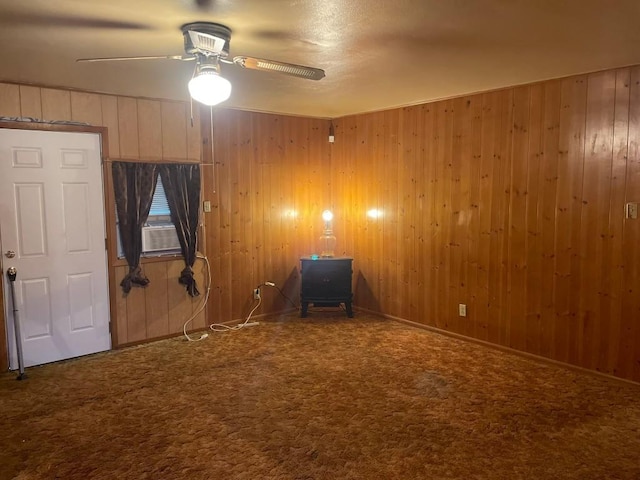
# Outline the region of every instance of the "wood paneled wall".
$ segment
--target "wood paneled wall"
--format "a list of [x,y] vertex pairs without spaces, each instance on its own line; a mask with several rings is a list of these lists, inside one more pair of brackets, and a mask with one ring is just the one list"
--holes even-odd
[[[151,260],[143,262],[143,267],[151,282],[146,289],[135,289],[127,296],[123,295],[118,285],[125,272],[125,261],[115,259],[115,217],[109,160],[185,162],[201,162],[201,142],[199,113],[196,108],[192,125],[189,104],[181,102],[135,98],[23,85],[0,83],[0,116],[31,117],[47,120],[71,120],[108,128],[108,157],[105,179],[106,212],[109,247],[109,267],[112,308],[112,328],[116,329],[114,346],[135,343],[181,332],[183,324],[197,308],[203,297],[192,300],[177,280],[184,265],[182,259]],[[196,278],[204,293],[204,263],[200,259],[196,265]],[[6,345],[0,340],[0,369],[6,368]],[[206,322],[203,312],[193,321],[192,328],[205,328]],[[4,314],[1,315],[0,334],[4,326]]]
[[[527,352],[640,382],[640,220],[625,219],[625,202],[640,202],[640,66],[578,76],[394,110],[347,117],[335,121],[336,142],[331,154],[332,200],[336,215],[335,229],[341,252],[355,257],[355,302],[357,306]],[[367,218],[367,210],[374,208],[384,211],[380,219]],[[467,305],[467,317],[457,316],[460,303]]]
[[[334,119],[335,145],[327,142],[330,121],[218,109],[191,128],[185,104],[32,87],[0,84],[0,114],[87,121],[108,127],[111,158],[138,160],[203,161],[203,200],[211,201],[212,211],[204,214],[203,247],[211,262],[212,285],[207,318],[199,316],[193,326],[243,319],[253,305],[251,289],[266,281],[273,281],[297,304],[299,291],[299,257],[315,252],[322,227],[321,210],[332,207],[339,254],[354,256],[355,304],[359,307],[640,382],[640,230],[640,220],[624,219],[624,203],[640,201],[640,66],[584,75],[399,109]],[[182,269],[179,260],[144,264],[153,286],[116,300],[118,343],[131,343],[175,333],[196,305],[171,282],[174,270]],[[263,304],[256,314],[279,312],[290,305],[274,288],[262,287]],[[122,275],[123,265],[111,259],[112,282]],[[467,304],[467,317],[458,317],[459,303]],[[374,208],[383,212],[379,219],[366,216]],[[200,261],[199,280],[205,275]]]
[[182,258],[178,260],[164,260],[158,261],[150,260],[143,264],[143,269],[151,283],[145,288],[133,288],[126,296],[117,284],[127,274],[128,266],[122,265],[115,267],[116,331],[119,345],[143,342],[166,337],[182,332],[184,323],[195,314],[193,320],[186,326],[189,331],[207,328],[206,314],[203,308],[207,271],[205,261],[199,258],[194,265],[194,274],[201,296],[192,298],[188,296],[184,287],[177,282],[184,267]]
[[85,122],[91,125],[107,127],[109,132],[109,155],[111,159],[159,161],[200,162],[200,127],[197,108],[194,112],[194,122],[191,126],[189,105],[183,102],[143,99],[76,91],[12,84],[0,83],[0,116],[29,117],[51,121],[58,120]]
[[[211,262],[214,277],[209,305],[209,319],[215,322],[244,319],[254,304],[252,292],[256,285],[272,280],[297,306],[299,302],[299,258],[317,251],[317,240],[322,232],[321,212],[328,206],[330,197],[329,172],[330,162],[328,137],[330,122],[323,120],[219,109],[213,113],[214,152],[210,151],[210,119],[203,115],[203,135],[209,148],[204,148],[204,199],[212,202],[212,212],[205,213],[206,235],[206,252]],[[262,287],[262,305],[254,314],[278,312],[293,307],[275,288]]]

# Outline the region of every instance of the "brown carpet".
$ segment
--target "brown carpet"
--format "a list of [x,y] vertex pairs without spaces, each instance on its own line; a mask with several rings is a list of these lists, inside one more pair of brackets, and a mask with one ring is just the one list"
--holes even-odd
[[208,340],[196,344],[174,339],[27,370],[30,379],[18,383],[13,372],[0,375],[0,479],[299,479],[640,479],[640,387],[541,363],[360,313],[352,320],[337,314],[314,312],[308,320],[287,315],[238,332],[212,334]]

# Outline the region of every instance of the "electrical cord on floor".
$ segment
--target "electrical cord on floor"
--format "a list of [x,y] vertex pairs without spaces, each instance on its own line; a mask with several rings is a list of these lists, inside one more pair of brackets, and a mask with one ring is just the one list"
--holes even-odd
[[[294,308],[298,309],[300,307],[294,303],[275,283],[271,282],[267,282],[267,285],[271,286],[277,289],[281,296],[285,298]],[[271,284],[273,285],[268,285]]]
[[[187,332],[187,327],[205,307],[209,299],[211,287],[211,273],[209,260],[206,256],[198,254],[196,258],[204,260],[206,265],[207,275],[207,285],[203,301],[198,309],[193,314],[183,325],[183,333],[186,339],[191,342],[195,342],[203,340],[208,337],[208,333],[204,333],[198,338],[192,338]],[[257,324],[249,321],[254,313],[262,303],[262,296],[258,293],[257,304],[251,309],[244,322],[231,326],[223,324],[210,324],[209,329],[214,332],[219,332],[234,331],[252,325]],[[269,286],[274,288],[295,308],[299,308],[274,282],[268,281],[257,286],[254,290],[258,290],[263,286]]]
[[208,301],[210,295],[211,283],[211,273],[209,259],[205,256],[197,253],[196,258],[202,259],[205,261],[207,273],[207,284],[205,293],[204,298],[200,306],[192,316],[184,323],[183,328],[183,333],[187,340],[191,342],[195,342],[203,340],[208,337],[208,333],[203,333],[200,337],[195,339],[190,336],[187,332],[187,325],[194,320],[194,319],[205,307]]
[[[246,318],[242,323],[232,326],[227,325],[223,324],[211,324],[209,327],[212,331],[217,332],[234,331],[248,326],[252,326],[258,323],[250,322],[250,320],[253,314],[261,304],[262,300],[262,296],[258,292],[257,297],[258,302],[251,310]],[[259,291],[260,287],[267,286],[276,287],[275,283],[268,281],[255,287],[254,291]]]
[[261,304],[262,299],[259,294],[257,303],[249,313],[245,321],[239,324],[231,326],[223,324],[212,324],[208,326],[212,331],[217,332],[235,331],[250,325],[252,325],[255,323],[249,321],[251,317],[255,311]]
[[[262,302],[262,295],[258,292],[257,299],[257,303],[251,310],[244,321],[244,322],[231,326],[223,324],[212,324],[208,327],[215,332],[222,332],[238,330],[248,326],[252,326],[257,324],[257,322],[250,322],[251,317],[261,304]],[[268,281],[255,287],[254,291],[259,291],[262,286],[267,286],[276,288],[282,296],[286,299],[296,308],[298,308],[289,297],[288,298],[274,282]]]

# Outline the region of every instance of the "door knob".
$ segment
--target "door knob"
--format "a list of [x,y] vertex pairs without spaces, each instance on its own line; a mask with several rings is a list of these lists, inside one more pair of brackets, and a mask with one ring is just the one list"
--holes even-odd
[[8,258],[14,258],[16,255],[15,251],[9,250],[5,252],[5,256]]
[[17,271],[15,267],[9,267],[7,270],[7,276],[8,276],[10,281],[13,282],[15,281],[17,275]]

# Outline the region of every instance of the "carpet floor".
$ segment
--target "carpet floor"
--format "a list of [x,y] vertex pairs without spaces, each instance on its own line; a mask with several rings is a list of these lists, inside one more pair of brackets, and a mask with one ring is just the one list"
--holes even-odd
[[178,338],[28,369],[28,380],[17,382],[14,373],[0,374],[0,479],[38,480],[139,479],[281,479],[304,480],[337,479],[640,479],[640,387],[540,362],[360,313],[353,320],[328,312],[313,312],[307,320],[288,314],[236,332],[214,333],[203,342],[190,343]]

